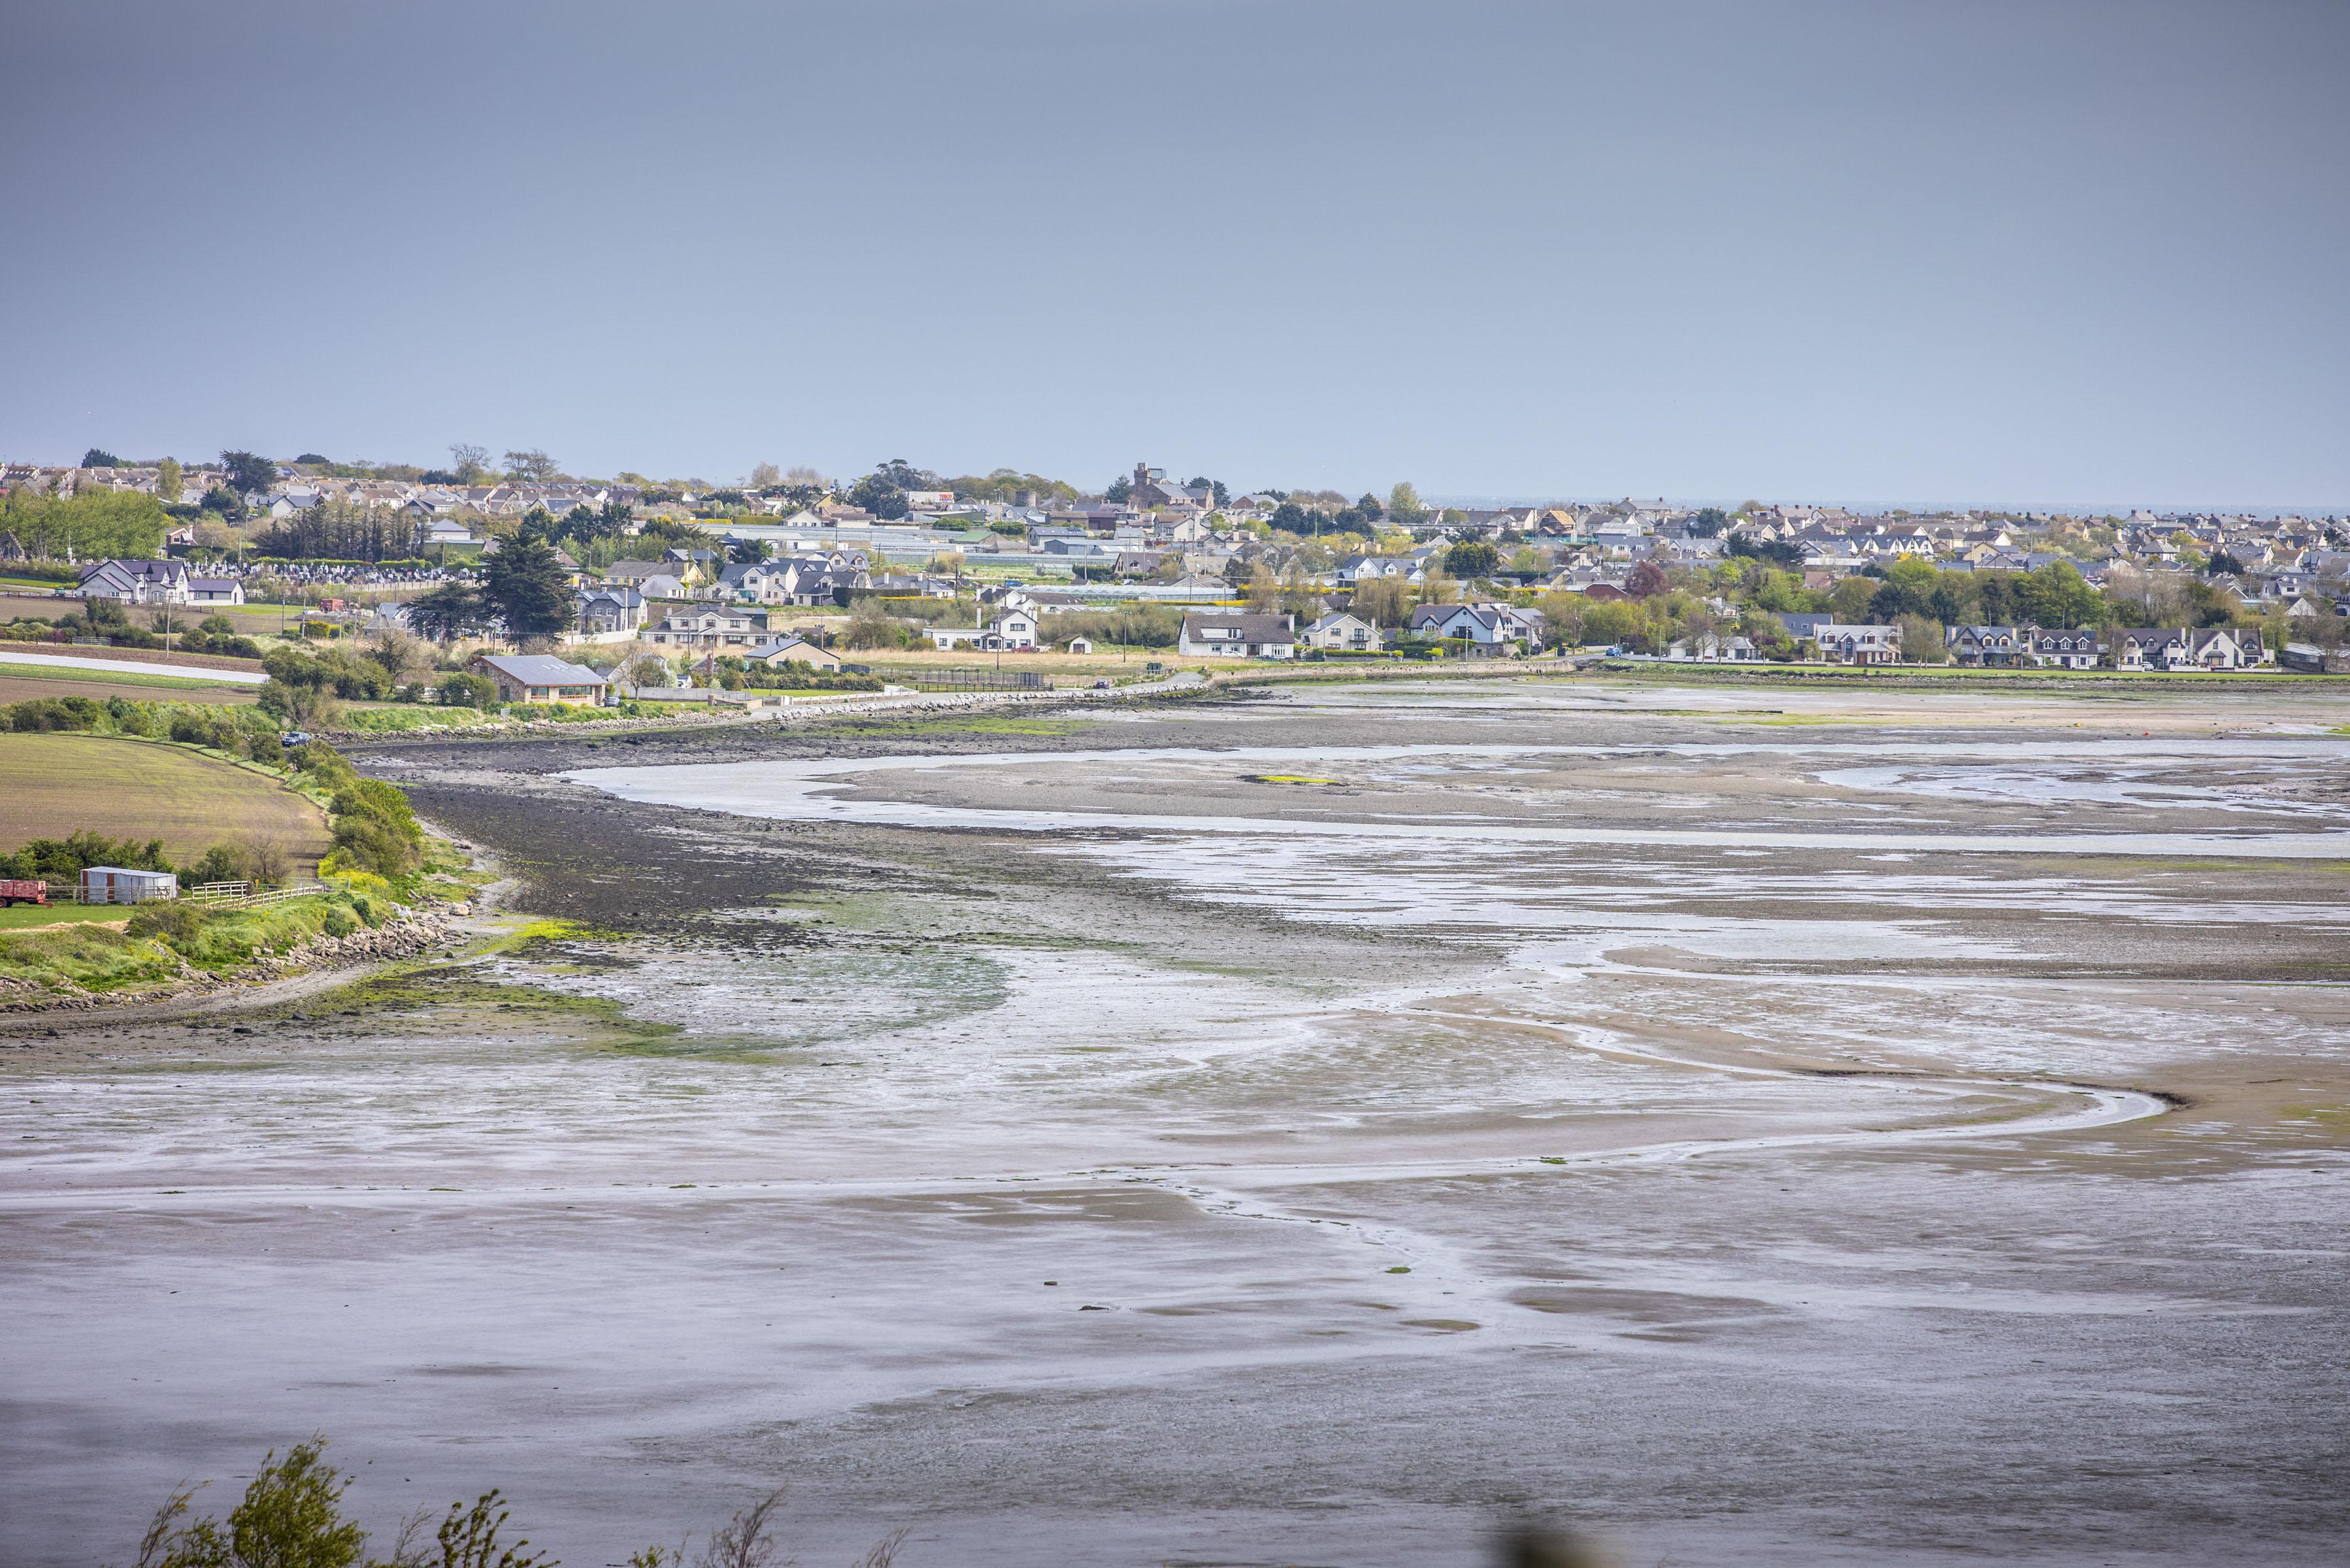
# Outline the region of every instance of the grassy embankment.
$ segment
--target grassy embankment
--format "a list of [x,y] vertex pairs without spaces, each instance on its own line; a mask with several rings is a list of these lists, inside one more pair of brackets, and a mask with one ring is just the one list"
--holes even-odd
[[405,802],[387,805],[383,786],[357,782],[340,759],[323,750],[277,768],[198,747],[157,740],[57,733],[0,733],[0,850],[88,828],[163,840],[178,855],[227,840],[270,833],[304,874],[316,865],[322,877],[317,892],[245,909],[210,909],[187,900],[130,908],[17,907],[0,919],[0,992],[33,1001],[91,994],[135,993],[184,981],[193,971],[225,977],[323,935],[340,937],[386,923],[403,904],[429,895],[462,900],[483,880],[453,847],[401,826]]

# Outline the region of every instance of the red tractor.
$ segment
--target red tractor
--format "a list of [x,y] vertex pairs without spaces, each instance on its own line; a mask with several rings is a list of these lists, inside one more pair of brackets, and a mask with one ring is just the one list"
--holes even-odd
[[0,879],[0,906],[13,907],[20,903],[46,906],[49,903],[47,881],[35,879]]

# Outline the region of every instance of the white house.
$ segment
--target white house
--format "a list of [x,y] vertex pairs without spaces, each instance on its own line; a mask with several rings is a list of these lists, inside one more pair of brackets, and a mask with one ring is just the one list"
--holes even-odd
[[1035,610],[1024,605],[1005,607],[983,626],[970,628],[930,628],[929,633],[936,648],[946,651],[965,645],[985,651],[1034,650],[1037,646],[1038,621]]
[[675,607],[646,634],[645,640],[660,646],[714,649],[754,646],[766,639],[765,613],[737,605],[703,604]]
[[1196,613],[1185,615],[1178,642],[1178,652],[1185,657],[1265,658],[1285,659],[1296,657],[1296,636],[1292,617],[1282,615]]
[[1348,612],[1336,612],[1321,618],[1297,634],[1299,645],[1306,649],[1324,651],[1370,652],[1381,651],[1385,639],[1378,627]]
[[741,655],[747,661],[775,668],[790,663],[802,663],[816,670],[837,671],[844,662],[838,655],[807,641],[795,633],[758,644]]
[[1475,605],[1420,606],[1414,609],[1408,629],[1415,636],[1464,640],[1478,651],[1495,652],[1514,645],[1539,643],[1543,629],[1538,614],[1499,603]]
[[2027,628],[2027,656],[2033,666],[2085,670],[2096,666],[2103,651],[2096,633],[2090,629],[2051,629]]
[[190,573],[185,564],[177,560],[128,560],[114,559],[91,563],[81,569],[78,592],[86,599],[109,599],[127,604],[182,604],[190,602]]
[[1830,622],[1817,626],[1810,635],[1825,659],[1856,665],[1885,664],[1898,662],[1900,656],[1900,635],[1898,627],[1887,625],[1840,624]]
[[1761,656],[1758,647],[1743,635],[1708,633],[1679,639],[1669,645],[1666,657],[1669,659],[1683,661],[1724,661],[1740,662],[1758,660]]
[[732,597],[761,604],[786,604],[792,602],[795,587],[803,570],[800,565],[787,558],[780,560],[730,564],[722,570],[716,582],[721,591]]
[[2168,670],[2188,666],[2192,660],[2186,629],[2182,628],[2132,628],[2117,629],[2113,635],[2110,656],[2116,670]]

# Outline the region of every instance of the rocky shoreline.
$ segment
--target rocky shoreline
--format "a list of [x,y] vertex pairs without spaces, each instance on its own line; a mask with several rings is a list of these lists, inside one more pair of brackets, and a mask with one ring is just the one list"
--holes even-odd
[[91,992],[73,987],[60,992],[0,977],[0,1014],[23,1015],[88,1012],[193,1000],[253,989],[291,977],[417,957],[452,943],[460,934],[452,923],[463,906],[408,911],[379,929],[362,929],[342,937],[321,935],[279,953],[259,959],[231,974],[216,974],[182,961],[179,974],[164,985],[119,992]]

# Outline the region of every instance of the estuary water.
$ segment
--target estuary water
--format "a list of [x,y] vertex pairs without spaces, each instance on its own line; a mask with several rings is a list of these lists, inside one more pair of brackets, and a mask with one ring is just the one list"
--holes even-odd
[[[1782,696],[1773,713],[1552,683],[1313,693],[1204,713],[1073,715],[1054,734],[875,754],[568,767],[513,813],[656,814],[642,902],[698,900],[692,929],[602,927],[516,946],[407,992],[279,1016],[266,1041],[164,1033],[68,1060],[12,1053],[5,1188],[11,1533],[43,1564],[129,1552],[76,1521],[88,1494],[127,1515],[181,1474],[243,1474],[268,1442],[330,1429],[372,1520],[498,1483],[567,1563],[611,1563],[785,1482],[802,1563],[840,1562],[903,1524],[902,1564],[1476,1563],[1508,1520],[1571,1527],[1618,1563],[2311,1563],[2350,1542],[2345,1324],[2350,819],[2342,740],[2194,709],[2158,734],[2140,711],[1950,709],[1880,713]],[[763,857],[873,868],[746,891]],[[411,772],[455,790],[495,758]]]

